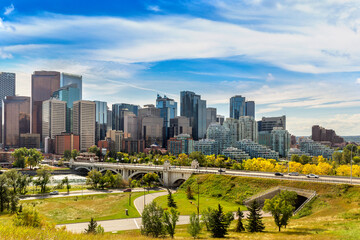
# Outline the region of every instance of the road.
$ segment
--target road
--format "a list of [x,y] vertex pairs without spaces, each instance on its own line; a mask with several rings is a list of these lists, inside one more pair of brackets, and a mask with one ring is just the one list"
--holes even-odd
[[[140,229],[141,225],[141,218],[130,218],[126,219],[120,219],[101,221],[96,222],[103,227],[105,232],[114,232],[128,230]],[[87,222],[78,223],[68,224],[56,225],[59,227],[65,226],[67,230],[76,233],[82,233],[87,227],[89,223]],[[144,196],[140,196],[134,200],[134,205],[141,215],[144,208]],[[167,192],[159,192],[157,193],[153,193],[145,195],[145,204],[147,204],[154,200],[156,197],[167,195]],[[186,215],[180,215],[177,225],[184,225],[189,224],[190,220],[190,216]],[[263,217],[267,217],[272,216],[267,213],[261,212]],[[245,217],[250,213],[247,211],[243,211]]]

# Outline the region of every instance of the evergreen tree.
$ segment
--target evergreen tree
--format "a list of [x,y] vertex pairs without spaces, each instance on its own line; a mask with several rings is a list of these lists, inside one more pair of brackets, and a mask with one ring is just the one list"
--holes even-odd
[[231,222],[234,218],[232,212],[225,214],[222,209],[221,205],[219,204],[217,209],[211,211],[209,217],[209,228],[212,234],[212,237],[217,238],[222,238],[227,234],[227,230],[230,225]]
[[187,199],[191,199],[189,200],[194,199],[192,190],[190,186],[191,185],[188,185],[186,191]]
[[167,202],[168,207],[173,208],[177,208],[176,202],[175,202],[171,192],[168,188],[168,194],[167,198],[168,200],[168,204]]
[[194,239],[198,236],[201,231],[200,219],[199,218],[195,213],[192,213],[190,217],[190,225],[188,225],[188,232]]
[[171,208],[170,212],[166,211],[164,213],[163,217],[164,221],[164,225],[167,233],[173,238],[175,233],[176,223],[178,221],[179,217],[179,212],[178,212],[173,208]]
[[235,231],[237,232],[241,232],[246,230],[245,229],[243,225],[242,220],[244,216],[243,212],[239,209],[241,208],[239,207],[236,214],[238,218],[238,219]]
[[143,235],[155,237],[163,236],[165,232],[163,220],[163,209],[159,206],[153,201],[145,206],[145,207],[142,214],[142,223],[141,232]]
[[90,234],[96,234],[97,230],[97,223],[92,217],[88,225],[87,229],[85,229],[85,233]]
[[265,228],[265,227],[262,221],[261,212],[260,214],[261,209],[259,204],[255,199],[248,208],[249,212],[250,212],[247,219],[248,223],[246,227],[249,232],[262,232]]

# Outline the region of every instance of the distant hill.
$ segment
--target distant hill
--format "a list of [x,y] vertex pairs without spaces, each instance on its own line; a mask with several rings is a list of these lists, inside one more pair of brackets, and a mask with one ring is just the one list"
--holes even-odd
[[360,136],[341,136],[343,137],[345,141],[349,142],[353,142],[360,143]]

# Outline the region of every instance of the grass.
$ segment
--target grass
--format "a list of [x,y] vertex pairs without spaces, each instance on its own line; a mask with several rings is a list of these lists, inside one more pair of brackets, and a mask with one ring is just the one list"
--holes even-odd
[[[107,220],[123,218],[129,218],[140,217],[140,216],[133,203],[134,199],[144,194],[139,192],[137,193],[132,193],[131,198],[131,205],[129,206],[129,193],[107,194],[90,195],[43,199],[22,201],[26,204],[35,204],[40,214],[46,217],[48,220],[57,224],[61,224],[83,222],[88,222],[92,216],[96,221],[103,220]],[[125,209],[128,209],[129,215],[125,215]]]
[[[196,194],[192,200],[187,199],[186,195],[184,192],[181,192],[173,194],[173,196],[178,208],[177,210],[179,211],[181,215],[189,215],[193,213],[193,212],[197,213],[198,196]],[[217,208],[218,204],[221,204],[222,207],[225,212],[232,211],[236,211],[240,206],[242,210],[247,210],[245,206],[223,200],[220,200],[216,198],[209,197],[202,195],[200,195],[200,212],[208,207]],[[162,196],[155,199],[155,203],[156,201],[160,206],[164,208],[168,208],[167,203],[167,196]]]

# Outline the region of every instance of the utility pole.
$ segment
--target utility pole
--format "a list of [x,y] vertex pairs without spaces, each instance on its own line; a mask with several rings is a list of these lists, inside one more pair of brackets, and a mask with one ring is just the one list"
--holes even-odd
[[200,197],[199,196],[199,181],[197,178],[198,192],[198,206],[197,207],[198,217],[199,219],[199,211],[200,207],[199,202]]
[[353,158],[352,154],[354,145],[352,145],[351,152],[351,161],[350,159],[351,167],[350,181],[350,184],[352,184],[352,160],[353,162],[352,158]]

